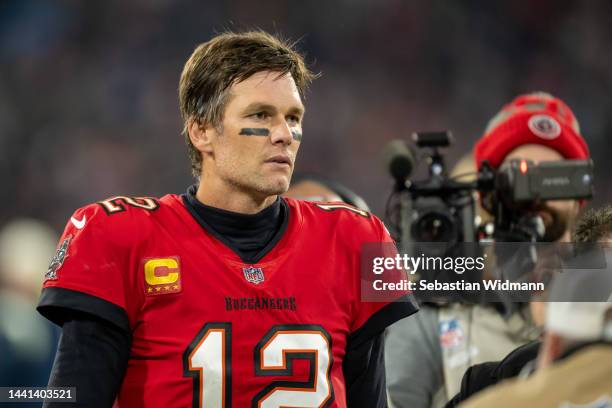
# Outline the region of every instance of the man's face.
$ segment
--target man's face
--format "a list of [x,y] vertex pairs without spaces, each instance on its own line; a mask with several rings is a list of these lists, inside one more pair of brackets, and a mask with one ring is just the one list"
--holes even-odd
[[228,187],[252,194],[258,198],[263,198],[284,193],[288,189],[301,139],[304,108],[296,84],[290,74],[279,76],[278,72],[264,71],[255,74],[247,79],[231,86],[229,100],[225,109],[222,127],[212,132],[210,149],[204,153],[202,180],[206,183],[221,183]]
[[[539,202],[535,203],[529,210],[531,212],[540,216],[546,228],[545,241],[569,241],[569,235],[570,229],[579,211],[579,205],[577,201],[573,200],[551,200],[553,201]],[[551,148],[542,145],[534,144],[528,144],[519,147],[510,152],[506,157],[502,165],[514,159],[521,159],[530,160],[536,163],[544,161],[555,161],[564,159],[559,152]]]

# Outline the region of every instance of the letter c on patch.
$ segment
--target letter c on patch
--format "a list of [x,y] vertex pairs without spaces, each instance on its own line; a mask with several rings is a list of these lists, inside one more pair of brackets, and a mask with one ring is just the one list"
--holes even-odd
[[[159,259],[152,259],[147,261],[144,266],[145,276],[146,282],[150,285],[154,286],[155,285],[171,284],[176,282],[180,276],[178,270],[179,265],[177,259],[167,258],[163,258]],[[164,270],[159,270],[163,268]]]

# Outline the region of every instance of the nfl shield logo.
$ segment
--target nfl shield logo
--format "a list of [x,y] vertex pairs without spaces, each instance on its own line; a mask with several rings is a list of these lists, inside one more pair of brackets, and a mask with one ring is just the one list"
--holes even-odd
[[263,269],[261,268],[256,268],[252,266],[247,267],[243,268],[243,273],[246,280],[254,284],[258,284],[264,281],[264,276]]

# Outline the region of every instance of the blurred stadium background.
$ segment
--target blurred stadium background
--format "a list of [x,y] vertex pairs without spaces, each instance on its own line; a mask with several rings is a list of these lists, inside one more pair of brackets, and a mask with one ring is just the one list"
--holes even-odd
[[451,164],[470,149],[492,116],[518,93],[542,89],[564,99],[576,113],[596,164],[596,206],[612,201],[612,144],[612,4],[609,0],[457,1],[346,0],[342,1],[176,1],[166,0],[60,1],[0,0],[0,182],[3,199],[0,203],[0,228],[16,218],[28,217],[43,221],[59,233],[73,209],[111,195],[162,195],[169,192],[182,193],[191,182],[177,103],[177,83],[183,64],[197,44],[226,29],[262,28],[298,40],[312,67],[323,74],[307,95],[307,114],[297,171],[322,174],[342,182],[362,195],[379,216],[392,184],[378,155],[383,145],[392,138],[408,137],[412,131],[452,129],[457,143],[448,153]]

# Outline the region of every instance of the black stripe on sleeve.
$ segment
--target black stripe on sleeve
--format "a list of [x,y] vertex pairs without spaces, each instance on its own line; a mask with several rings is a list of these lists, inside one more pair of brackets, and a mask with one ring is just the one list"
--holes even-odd
[[73,311],[87,313],[107,321],[126,331],[131,333],[129,321],[126,311],[118,305],[95,296],[81,292],[63,288],[55,287],[46,287],[42,292],[37,309],[40,314],[57,325],[62,326],[64,322],[70,318]]
[[386,305],[372,315],[363,325],[348,336],[347,343],[347,349],[350,347],[356,347],[382,332],[387,327],[399,320],[406,317],[410,316],[418,311],[418,306],[411,295],[406,295]]

